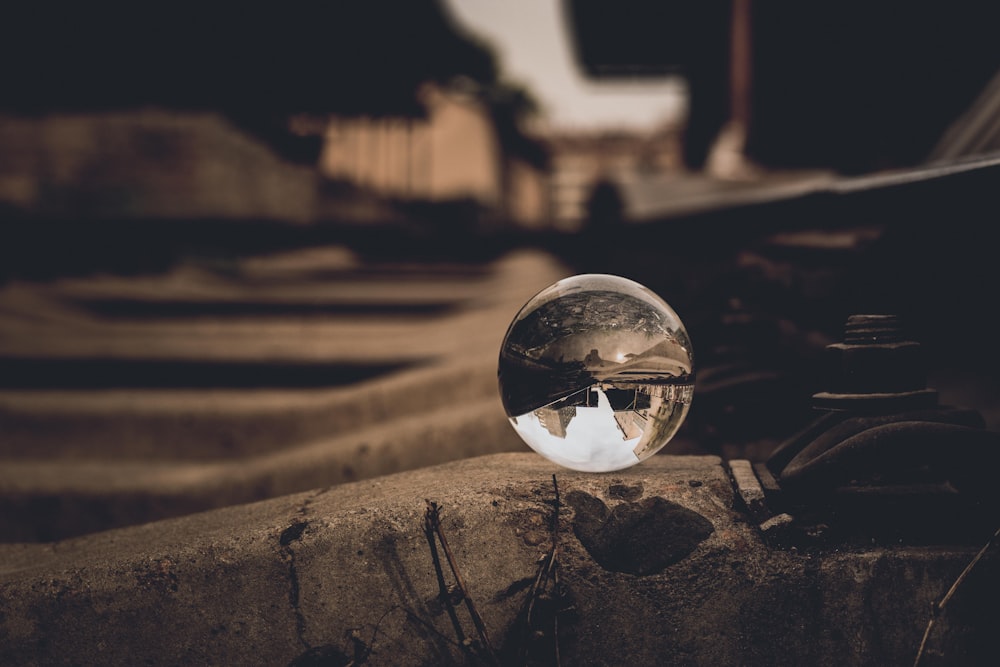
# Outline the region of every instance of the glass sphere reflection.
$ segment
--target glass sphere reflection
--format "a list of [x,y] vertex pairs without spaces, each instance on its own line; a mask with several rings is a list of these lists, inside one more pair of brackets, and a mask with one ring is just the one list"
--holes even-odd
[[692,347],[684,325],[671,307],[651,290],[632,280],[609,274],[584,274],[562,279],[537,294],[518,311],[504,338],[499,356],[498,377],[503,406],[516,432],[535,451],[561,466],[582,471],[598,472],[618,470],[634,465],[656,453],[674,436],[687,415],[693,397],[694,367]]

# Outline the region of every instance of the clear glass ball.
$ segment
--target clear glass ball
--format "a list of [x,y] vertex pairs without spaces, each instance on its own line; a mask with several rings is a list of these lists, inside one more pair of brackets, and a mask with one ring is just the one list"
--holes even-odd
[[569,469],[592,472],[619,470],[634,465],[656,453],[673,438],[686,417],[693,398],[694,364],[692,347],[686,329],[675,311],[660,297],[641,284],[617,275],[583,274],[560,280],[535,295],[520,309],[507,330],[499,355],[498,378],[503,405],[511,424],[528,446],[546,458]]

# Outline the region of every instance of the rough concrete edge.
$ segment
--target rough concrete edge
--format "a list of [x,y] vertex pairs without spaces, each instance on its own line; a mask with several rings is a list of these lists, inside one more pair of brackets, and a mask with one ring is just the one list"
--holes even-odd
[[[2,656],[23,665],[66,661],[123,664],[145,659],[155,664],[260,662],[288,664],[298,658],[348,655],[353,638],[378,643],[378,664],[463,664],[462,655],[433,638],[451,632],[440,606],[422,524],[425,499],[442,503],[449,541],[492,636],[500,639],[514,625],[524,592],[549,544],[544,535],[553,504],[553,474],[564,497],[581,491],[612,505],[627,496],[668,499],[710,518],[716,531],[687,558],[662,574],[638,577],[597,569],[569,528],[570,508],[562,522],[563,557],[588,634],[576,637],[590,653],[580,664],[604,664],[627,657],[636,664],[662,664],[665,646],[679,659],[725,660],[741,655],[752,664],[784,655],[817,657],[816,664],[882,664],[916,648],[927,607],[967,560],[968,549],[881,549],[859,552],[806,554],[768,549],[751,524],[738,514],[728,476],[717,457],[656,457],[622,472],[590,475],[561,469],[532,454],[499,454],[103,533],[51,545],[0,547],[0,562],[15,557],[0,576]],[[647,631],[660,615],[670,631],[635,634],[620,615],[629,613]],[[788,599],[788,619],[775,605]],[[544,538],[527,539],[537,528]]]

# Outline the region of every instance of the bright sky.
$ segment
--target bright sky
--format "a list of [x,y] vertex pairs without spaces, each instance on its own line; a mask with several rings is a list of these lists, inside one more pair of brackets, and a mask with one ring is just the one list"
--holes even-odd
[[495,48],[504,78],[527,86],[541,104],[548,124],[555,129],[632,128],[650,128],[668,120],[680,120],[686,109],[683,81],[676,79],[656,83],[627,81],[611,83],[587,81],[574,62],[563,20],[561,0],[443,0],[443,5],[451,11],[456,23]]
[[598,391],[598,407],[578,407],[575,415],[567,427],[564,439],[554,436],[543,426],[534,412],[519,416],[513,424],[514,428],[533,449],[552,461],[571,469],[592,472],[619,470],[635,464],[639,461],[633,450],[641,437],[625,440],[615,421],[613,409],[605,393]]

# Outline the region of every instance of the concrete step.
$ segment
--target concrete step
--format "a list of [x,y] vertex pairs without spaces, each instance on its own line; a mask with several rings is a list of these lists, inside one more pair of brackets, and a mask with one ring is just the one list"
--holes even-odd
[[[487,265],[358,264],[335,248],[313,249],[245,260],[223,272],[184,265],[164,275],[130,279],[108,276],[8,285],[0,292],[0,503],[4,508],[0,541],[51,540],[494,452],[526,449],[503,417],[496,384],[496,362],[502,336],[518,308],[537,291],[566,274],[566,269],[543,252],[513,252]],[[331,302],[372,304],[370,311],[316,314],[276,308],[255,311],[258,305],[306,303],[321,296]],[[401,314],[399,305],[431,302],[448,302],[447,309]],[[145,305],[112,314],[92,305],[126,300]],[[175,308],[179,302],[206,305],[206,315]],[[221,302],[241,304],[253,314],[214,309]]]
[[141,459],[102,459],[92,455],[82,461],[62,458],[6,460],[0,470],[0,533],[5,540],[19,542],[47,541],[308,490],[489,453],[522,451],[526,449],[505,418],[497,396],[431,409],[412,416],[391,418],[381,424],[350,430],[339,436],[295,442],[255,456],[235,456],[213,461],[172,461]]
[[[331,664],[416,665],[487,664],[484,636],[502,664],[553,664],[556,646],[563,665],[747,664],[762,665],[872,666],[913,664],[931,613],[931,603],[940,600],[982,545],[843,545],[800,549],[776,545],[739,508],[725,466],[716,457],[658,456],[625,471],[600,476],[558,469],[534,454],[510,453],[475,458],[47,544],[0,545],[0,663],[24,665]],[[999,571],[997,559],[988,553],[940,614],[924,648],[930,664],[990,664],[998,607],[993,592]],[[438,504],[440,529],[449,547],[435,537],[436,557],[425,534],[427,501]],[[468,597],[459,595],[446,553],[455,563]],[[473,602],[484,631],[478,632],[465,604]]]
[[241,389],[237,388],[157,389],[5,390],[0,393],[0,455],[8,461],[57,459],[68,461],[94,459],[136,461],[207,461],[258,455],[288,447],[290,443],[349,433],[449,405],[460,405],[497,396],[495,362],[457,361],[418,367],[341,387]]

